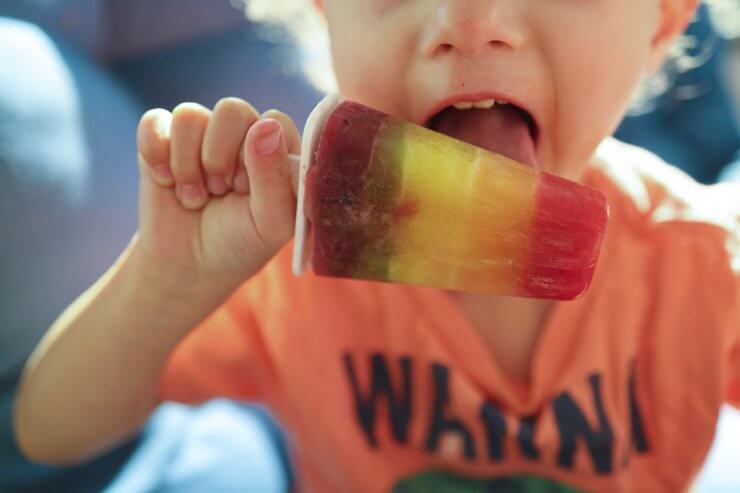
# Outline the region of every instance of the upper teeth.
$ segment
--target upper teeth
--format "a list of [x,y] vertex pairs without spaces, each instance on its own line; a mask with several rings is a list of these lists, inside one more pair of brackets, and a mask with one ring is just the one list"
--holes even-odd
[[503,105],[508,104],[507,102],[493,99],[487,99],[478,101],[474,102],[470,101],[461,102],[453,104],[453,108],[460,110],[468,110],[473,108],[482,109],[491,109],[494,105],[498,104]]

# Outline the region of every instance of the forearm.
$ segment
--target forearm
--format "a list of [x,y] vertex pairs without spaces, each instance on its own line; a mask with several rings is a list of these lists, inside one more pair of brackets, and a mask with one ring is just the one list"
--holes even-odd
[[67,309],[54,324],[29,360],[16,402],[15,429],[20,446],[29,457],[37,461],[62,464],[82,461],[117,443],[138,429],[157,404],[159,379],[170,352],[185,335],[223,301],[228,294],[191,286],[199,284],[190,279],[163,278],[159,273],[143,268],[135,240],[112,268],[94,285]]

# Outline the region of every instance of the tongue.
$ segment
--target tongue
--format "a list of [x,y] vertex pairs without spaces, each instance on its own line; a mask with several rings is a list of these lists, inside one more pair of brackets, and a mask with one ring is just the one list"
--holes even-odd
[[530,128],[520,110],[511,105],[497,105],[490,109],[457,110],[449,107],[434,119],[432,129],[457,139],[499,154],[524,164],[537,168],[537,161],[535,147]]

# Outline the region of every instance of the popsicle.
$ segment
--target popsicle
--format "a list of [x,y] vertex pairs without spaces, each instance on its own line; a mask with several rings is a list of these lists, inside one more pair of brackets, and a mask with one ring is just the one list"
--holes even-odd
[[317,136],[300,198],[310,240],[305,246],[313,270],[317,275],[428,286],[443,289],[562,300],[578,298],[589,288],[609,219],[606,199],[599,191],[516,162],[499,155],[352,102],[342,102],[329,112]]

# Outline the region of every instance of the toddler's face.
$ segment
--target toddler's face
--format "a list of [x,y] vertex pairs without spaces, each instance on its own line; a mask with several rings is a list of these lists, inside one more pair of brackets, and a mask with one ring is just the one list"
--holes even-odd
[[[692,0],[323,0],[331,37],[334,65],[341,95],[400,117],[435,129],[564,176],[576,179],[601,140],[616,128],[639,82],[659,60],[672,34],[671,28],[689,17]],[[493,109],[455,110],[452,103],[479,102],[489,99],[506,100],[527,111],[528,117],[513,106],[496,105]]]

